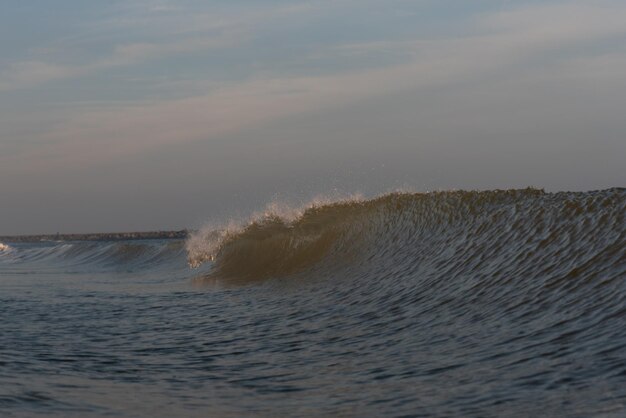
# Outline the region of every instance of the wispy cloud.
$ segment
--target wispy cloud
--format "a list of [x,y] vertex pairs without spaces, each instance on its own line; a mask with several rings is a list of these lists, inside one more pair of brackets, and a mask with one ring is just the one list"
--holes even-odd
[[96,59],[91,62],[77,65],[66,65],[43,61],[31,60],[11,63],[4,71],[0,72],[0,91],[6,91],[32,87],[51,81],[83,76],[92,73],[117,67],[129,66],[180,54],[198,53],[208,50],[232,46],[243,39],[243,34],[228,33],[215,36],[188,38],[177,41],[160,43],[152,42],[130,43],[116,46],[110,54]]
[[[414,58],[407,63],[381,68],[337,73],[323,76],[263,77],[239,82],[183,99],[157,101],[136,106],[77,111],[69,115],[63,124],[47,133],[38,149],[32,151],[31,158],[46,162],[42,167],[53,165],[82,164],[86,165],[130,155],[152,147],[188,141],[212,141],[216,138],[293,115],[341,106],[383,95],[434,88],[453,89],[461,83],[487,83],[491,80],[533,76],[559,80],[563,67],[553,63],[566,62],[574,83],[587,76],[599,80],[610,72],[613,77],[626,78],[626,55],[620,50],[610,55],[595,53],[589,44],[626,36],[626,5],[615,2],[598,2],[592,6],[584,3],[562,3],[554,5],[529,7],[483,15],[473,21],[473,32],[467,36],[455,38],[393,42],[379,42],[329,47],[328,52],[401,49]],[[166,54],[189,53],[203,49],[226,46],[232,39],[210,39],[198,38],[162,44],[131,44],[118,47],[113,54],[79,70],[36,63],[21,69],[15,83],[29,83],[73,76],[79,72],[119,65],[128,65],[138,60],[146,60]]]
[[18,89],[22,87],[35,85],[49,81],[72,77],[81,74],[82,70],[81,68],[65,66],[41,61],[22,61],[9,64],[7,68],[0,73],[0,91],[4,91]]
[[[315,3],[284,6],[235,15],[206,14],[189,11],[182,13],[159,13],[185,10],[168,2],[157,3],[149,2],[132,2],[132,6],[136,13],[136,8],[150,10],[148,14],[128,15],[91,24],[101,31],[117,31],[134,26],[141,22],[153,30],[157,27],[156,37],[161,40],[120,43],[113,46],[110,52],[101,54],[86,62],[76,64],[64,62],[62,47],[53,48],[39,47],[32,50],[29,59],[15,62],[8,62],[4,68],[0,68],[0,92],[34,87],[50,81],[84,76],[112,68],[130,66],[182,54],[194,55],[213,49],[232,48],[240,45],[252,37],[256,26],[295,14],[304,13],[314,7]],[[85,40],[78,36],[74,36],[72,42],[76,44],[85,44]],[[162,40],[165,34],[176,40]],[[69,39],[63,39],[61,43],[68,43]]]

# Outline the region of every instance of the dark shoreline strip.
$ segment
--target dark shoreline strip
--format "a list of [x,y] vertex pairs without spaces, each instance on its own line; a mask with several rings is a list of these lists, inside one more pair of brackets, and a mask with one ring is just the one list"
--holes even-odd
[[29,235],[7,236],[0,236],[0,242],[9,243],[51,241],[110,241],[133,240],[160,239],[185,239],[189,235],[190,231],[185,229],[177,231],[159,231],[137,232],[98,233],[76,234],[51,234]]

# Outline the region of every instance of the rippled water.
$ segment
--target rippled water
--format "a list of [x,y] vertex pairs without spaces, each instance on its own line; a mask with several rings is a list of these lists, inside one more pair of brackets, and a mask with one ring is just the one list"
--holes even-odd
[[536,190],[385,195],[376,199],[319,203],[290,214],[264,213],[238,226],[198,233],[186,242],[172,241],[3,243],[0,250],[0,416],[6,416],[288,416],[626,416],[626,190],[612,189],[596,192],[551,194]]

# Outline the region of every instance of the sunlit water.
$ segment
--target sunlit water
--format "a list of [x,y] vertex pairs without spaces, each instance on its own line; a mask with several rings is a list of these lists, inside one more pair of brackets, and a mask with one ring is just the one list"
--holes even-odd
[[[227,416],[339,416],[352,417],[405,416],[593,416],[626,417],[626,190],[613,189],[597,192],[549,194],[534,190],[475,193],[452,192],[421,195],[395,194],[368,201],[346,201],[311,207],[290,220],[273,216],[256,218],[232,231],[195,236],[187,243],[175,241],[5,243],[0,249],[0,416]],[[201,266],[190,270],[188,261]]]

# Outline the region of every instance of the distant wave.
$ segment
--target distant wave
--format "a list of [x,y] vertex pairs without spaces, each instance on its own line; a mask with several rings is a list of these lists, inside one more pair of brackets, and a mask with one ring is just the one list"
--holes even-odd
[[183,241],[179,240],[143,240],[141,241],[48,241],[35,243],[17,244],[14,248],[4,244],[0,244],[0,254],[9,253],[10,257],[2,261],[14,265],[25,265],[33,267],[57,268],[88,271],[107,270],[126,270],[131,271],[159,269],[169,265],[174,265],[180,268],[185,268],[185,253]]
[[625,189],[610,189],[601,191],[548,193],[530,188],[521,190],[471,191],[454,191],[423,193],[393,193],[367,200],[359,198],[312,204],[287,214],[271,211],[255,216],[244,224],[195,233],[187,241],[188,263],[194,267],[211,260],[212,268],[207,279],[246,280],[279,277],[315,269],[321,271],[349,271],[351,275],[372,275],[435,269],[441,274],[456,275],[470,271],[480,275],[511,271],[508,281],[538,268],[545,273],[555,268],[560,272],[566,269],[574,275],[586,271],[598,273],[612,265],[623,270],[625,263],[625,229],[626,196]]

